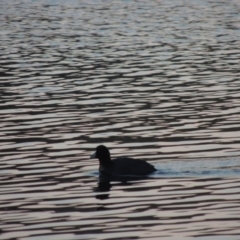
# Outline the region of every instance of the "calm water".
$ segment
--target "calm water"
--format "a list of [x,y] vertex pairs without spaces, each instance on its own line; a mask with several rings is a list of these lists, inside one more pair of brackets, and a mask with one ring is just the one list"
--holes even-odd
[[[226,1],[199,0],[193,1],[129,1],[125,0],[99,1],[32,1],[22,0],[11,1],[1,0],[0,5],[0,117],[0,239],[40,240],[105,239],[178,239],[221,240],[240,239],[240,80],[240,4],[238,0]],[[147,160],[159,170],[146,179],[112,179],[107,181],[98,177],[98,162],[89,158],[95,147],[103,143],[109,147],[113,156],[126,155]]]

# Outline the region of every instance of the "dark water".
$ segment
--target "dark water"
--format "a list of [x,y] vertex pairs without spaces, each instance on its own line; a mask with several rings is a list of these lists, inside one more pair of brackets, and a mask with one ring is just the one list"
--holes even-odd
[[[194,1],[94,1],[11,1],[1,0],[0,5],[0,226],[0,239],[38,240],[43,239],[69,240],[74,239],[161,239],[176,239],[225,240],[240,239],[240,122],[240,4],[238,0],[226,1],[198,0]],[[115,179],[110,182],[98,181],[98,161],[90,160],[89,156],[97,145],[102,143],[106,144],[114,156],[126,155],[147,160],[157,167],[158,172],[146,179],[124,180]]]

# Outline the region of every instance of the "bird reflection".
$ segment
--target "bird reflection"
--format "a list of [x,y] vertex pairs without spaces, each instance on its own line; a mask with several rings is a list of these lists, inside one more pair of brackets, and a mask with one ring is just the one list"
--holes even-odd
[[128,186],[126,185],[133,185],[135,181],[144,180],[142,179],[146,179],[150,178],[145,176],[144,177],[134,176],[114,176],[104,173],[100,173],[98,180],[97,188],[96,186],[93,190],[97,193],[95,197],[98,199],[103,200],[109,198],[110,194],[110,190],[112,187],[111,181],[112,183],[112,181],[120,183],[116,185]]
[[111,179],[110,175],[105,174],[101,174],[99,175],[98,184],[96,188],[94,188],[95,193],[96,192],[104,192],[101,194],[97,194],[96,197],[98,199],[103,200],[108,198],[110,194],[105,192],[109,192],[111,188],[111,182],[110,184]]

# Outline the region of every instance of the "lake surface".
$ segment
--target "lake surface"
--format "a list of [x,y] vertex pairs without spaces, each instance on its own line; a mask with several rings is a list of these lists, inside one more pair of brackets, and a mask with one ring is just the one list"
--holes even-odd
[[[0,216],[0,240],[18,239],[23,240],[122,239],[170,239],[233,240],[240,238],[240,95],[240,4],[238,0],[226,1],[198,0],[194,1],[129,1],[125,0],[99,1],[54,1],[1,0],[0,5]],[[159,171],[143,179],[111,179],[107,181],[98,177],[98,160],[88,159],[99,143],[108,146],[113,156],[125,155],[150,161]]]

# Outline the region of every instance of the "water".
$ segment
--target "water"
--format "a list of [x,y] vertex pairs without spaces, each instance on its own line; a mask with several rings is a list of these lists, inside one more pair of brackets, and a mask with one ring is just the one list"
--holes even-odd
[[[175,239],[226,240],[239,239],[240,231],[240,193],[240,146],[239,142],[240,96],[239,68],[240,50],[240,3],[235,0],[229,2],[204,0],[194,1],[73,1],[6,1],[0,2],[0,149],[0,239],[38,240],[43,239]],[[111,179],[104,182],[98,175],[98,161],[88,159],[95,147],[102,143],[108,146],[113,156],[126,155],[147,160],[159,170],[145,179]]]

